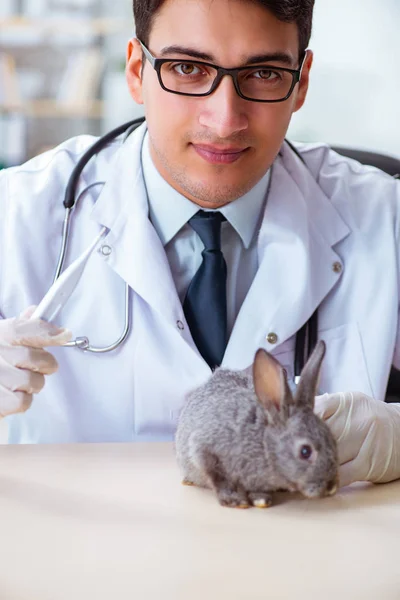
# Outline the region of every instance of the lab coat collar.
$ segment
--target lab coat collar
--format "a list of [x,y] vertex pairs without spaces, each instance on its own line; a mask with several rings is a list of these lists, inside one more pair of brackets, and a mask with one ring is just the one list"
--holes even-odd
[[[345,238],[350,232],[349,226],[345,223],[340,214],[318,184],[316,179],[310,170],[289,146],[288,144],[284,143],[278,156],[276,162],[284,168],[292,180],[296,188],[297,196],[301,195],[303,199],[302,204],[306,201],[304,208],[301,212],[303,215],[307,214],[307,218],[315,234],[322,237],[328,245],[332,247]],[[296,203],[295,209],[300,209],[299,203]]]
[[92,219],[116,233],[124,229],[124,222],[127,213],[137,209],[148,216],[148,207],[146,193],[141,170],[141,148],[147,128],[145,121],[127,139],[116,151],[116,155],[113,161],[113,165],[104,187],[97,200],[92,212]]
[[[289,149],[274,161],[270,191],[258,240],[259,268],[252,285],[237,317],[225,354],[223,363],[226,367],[242,369],[253,363],[255,350],[261,346],[274,353],[279,352],[279,346],[292,337],[308,320],[340,278],[342,270],[345,266],[333,247],[350,233],[350,229],[315,180],[311,173],[293,152]],[[271,333],[277,336],[278,344],[267,341],[274,338]]]
[[177,293],[168,262],[162,243],[149,219],[149,209],[141,165],[141,150],[146,128],[145,122],[132,134],[119,149],[111,174],[100,195],[92,212],[92,218],[110,230],[103,243],[111,247],[111,253],[103,258],[129,285],[140,296],[175,327],[178,322],[184,322],[183,310]]

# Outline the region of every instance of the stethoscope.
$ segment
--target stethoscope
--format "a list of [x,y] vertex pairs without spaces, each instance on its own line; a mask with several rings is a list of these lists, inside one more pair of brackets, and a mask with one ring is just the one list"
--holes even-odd
[[[124,135],[124,140],[145,121],[143,117],[128,122],[114,129],[95,142],[84,154],[75,166],[67,185],[64,200],[65,213],[62,232],[62,243],[55,273],[53,283],[59,278],[64,266],[71,224],[71,218],[73,210],[82,194],[76,199],[76,191],[82,172],[90,160],[94,157],[112,141],[121,135]],[[318,340],[318,308],[309,319],[296,334],[294,366],[294,380],[297,385],[301,372],[307,360],[311,354]],[[131,326],[130,289],[126,282],[125,291],[124,325],[121,335],[113,344],[105,347],[96,347],[91,345],[87,337],[78,337],[74,340],[66,344],[66,346],[75,347],[87,352],[98,353],[105,353],[113,351],[123,344],[129,334]],[[291,143],[285,140],[292,150],[301,160],[305,166],[307,166],[302,156]],[[96,182],[95,186],[104,182]]]

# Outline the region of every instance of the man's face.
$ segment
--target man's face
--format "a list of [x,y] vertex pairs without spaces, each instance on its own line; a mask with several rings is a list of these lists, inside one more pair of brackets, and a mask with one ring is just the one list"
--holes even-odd
[[[144,103],[152,158],[159,172],[171,186],[201,207],[218,208],[245,194],[261,179],[271,165],[281,146],[293,112],[300,108],[305,98],[312,55],[308,55],[303,71],[303,77],[287,101],[276,103],[252,102],[237,96],[231,76],[224,77],[219,86],[211,95],[204,97],[188,97],[169,93],[161,88],[155,71],[147,60],[142,73],[142,51],[137,40],[131,40],[128,49],[127,76],[131,93],[136,102]],[[280,53],[288,56],[292,64],[275,60],[264,63],[294,69],[299,68],[298,30],[295,24],[281,22],[259,4],[240,0],[166,0],[156,16],[147,47],[155,57],[188,61],[197,59],[190,51],[208,56],[202,60],[228,68],[251,65],[253,56]],[[164,50],[171,46],[187,49],[184,54]]]

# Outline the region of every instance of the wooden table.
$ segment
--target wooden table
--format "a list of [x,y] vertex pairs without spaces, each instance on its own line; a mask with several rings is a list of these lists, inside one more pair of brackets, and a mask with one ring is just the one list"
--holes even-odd
[[283,599],[400,600],[400,482],[383,485],[356,484],[340,491],[335,497],[310,501],[293,495],[280,495],[277,504],[266,510],[221,508],[210,491],[181,486],[171,444],[72,445],[4,446],[0,448],[0,600],[183,600],[212,599],[224,600]]

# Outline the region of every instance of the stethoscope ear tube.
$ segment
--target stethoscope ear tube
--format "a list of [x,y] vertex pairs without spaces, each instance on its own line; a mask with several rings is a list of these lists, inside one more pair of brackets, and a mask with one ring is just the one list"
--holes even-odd
[[135,119],[117,127],[99,139],[85,152],[76,165],[70,178],[67,185],[64,198],[64,207],[67,209],[71,209],[74,207],[77,187],[82,172],[89,161],[105,147],[109,143],[129,129],[139,127],[144,121],[144,117]]

